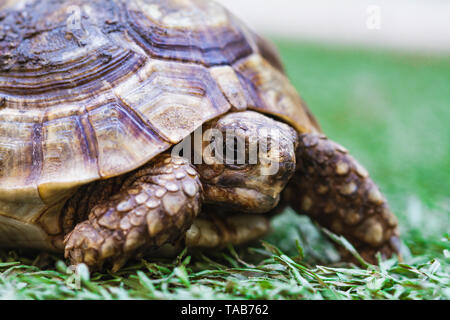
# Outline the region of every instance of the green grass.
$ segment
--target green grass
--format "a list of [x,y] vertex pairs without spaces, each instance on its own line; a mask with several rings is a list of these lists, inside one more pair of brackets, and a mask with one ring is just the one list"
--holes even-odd
[[131,263],[119,273],[95,273],[91,275],[81,266],[77,272],[70,271],[59,257],[45,254],[35,255],[9,251],[0,252],[0,298],[11,299],[298,299],[450,299],[450,138],[450,58],[429,57],[327,47],[278,41],[291,79],[320,121],[323,128],[330,137],[346,146],[368,168],[387,196],[392,207],[400,219],[404,260],[401,264],[395,259],[362,268],[340,262],[333,246],[307,218],[297,216],[289,210],[274,220],[274,232],[261,243],[257,243],[245,248],[228,248],[222,251],[203,255],[186,253],[174,260],[142,261]]

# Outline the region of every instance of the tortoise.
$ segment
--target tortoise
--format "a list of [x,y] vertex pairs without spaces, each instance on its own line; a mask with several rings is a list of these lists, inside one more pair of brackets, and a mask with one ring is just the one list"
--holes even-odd
[[[269,41],[257,35],[218,3],[205,0],[31,0],[7,1],[1,5],[0,22],[0,243],[2,247],[34,249],[64,253],[72,264],[84,263],[94,271],[110,266],[117,271],[131,258],[169,248],[215,249],[230,244],[241,245],[262,237],[270,230],[270,217],[289,206],[300,214],[305,214],[333,232],[346,237],[368,262],[375,262],[378,251],[384,259],[398,253],[399,241],[398,223],[385,198],[364,168],[340,145],[327,138],[314,117],[289,80],[275,46]],[[234,131],[234,144],[224,146],[226,155],[260,144],[256,162],[192,161],[193,153],[173,151],[199,130],[223,133]],[[219,139],[214,135],[194,145],[194,150],[209,145],[219,146],[211,155],[220,153]],[[274,163],[278,170],[267,174]],[[235,148],[243,140],[244,149]]]

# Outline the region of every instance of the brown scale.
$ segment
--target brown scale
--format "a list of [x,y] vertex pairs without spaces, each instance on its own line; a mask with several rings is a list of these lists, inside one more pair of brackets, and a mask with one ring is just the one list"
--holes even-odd
[[[113,179],[102,182],[91,187],[81,189],[66,206],[66,214],[79,217],[82,222],[86,212],[90,212],[87,220],[77,225],[73,231],[66,235],[65,242],[65,256],[70,259],[73,264],[85,263],[92,269],[101,269],[105,262],[113,264],[113,270],[118,270],[130,257],[134,257],[141,252],[170,243],[174,243],[182,237],[200,211],[201,185],[196,173],[184,159],[174,159],[164,154],[150,164],[131,174],[125,179]],[[78,201],[81,199],[93,201]],[[86,207],[83,203],[90,203]],[[116,190],[119,185],[121,190]],[[70,221],[76,220],[70,217]]]
[[391,257],[394,253],[398,253],[399,239],[399,232],[397,228],[397,220],[388,207],[386,200],[382,195],[378,188],[370,178],[368,173],[354,158],[349,155],[347,150],[323,136],[315,134],[305,134],[300,137],[300,145],[297,155],[298,166],[296,176],[292,179],[288,188],[285,193],[285,198],[299,213],[308,215],[314,220],[326,228],[337,234],[345,236],[368,262],[376,263],[376,254],[379,250],[384,258]]

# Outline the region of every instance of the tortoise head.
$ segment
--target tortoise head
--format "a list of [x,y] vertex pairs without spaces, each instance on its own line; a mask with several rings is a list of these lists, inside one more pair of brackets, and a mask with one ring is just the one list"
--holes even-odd
[[274,120],[256,112],[247,111],[228,114],[205,125],[204,130],[202,148],[202,163],[197,166],[204,186],[204,193],[206,202],[220,204],[224,207],[252,213],[265,212],[274,208],[279,202],[280,194],[293,174],[296,166],[295,153],[297,142],[297,134],[295,130],[283,123]]

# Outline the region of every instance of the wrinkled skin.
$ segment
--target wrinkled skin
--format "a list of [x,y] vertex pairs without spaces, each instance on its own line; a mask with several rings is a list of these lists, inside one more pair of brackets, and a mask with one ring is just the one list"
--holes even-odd
[[[124,176],[84,186],[65,206],[65,254],[73,264],[85,263],[92,269],[100,269],[111,263],[116,271],[129,259],[140,254],[148,254],[166,245],[185,246],[192,248],[219,248],[229,243],[239,245],[262,237],[269,229],[269,220],[263,215],[276,208],[282,196],[284,204],[289,204],[300,214],[306,214],[335,233],[345,235],[369,262],[376,262],[375,254],[380,251],[383,257],[388,257],[397,252],[398,233],[396,217],[389,210],[385,200],[363,167],[352,158],[344,148],[330,141],[324,135],[310,134],[298,135],[295,130],[285,124],[254,112],[230,113],[219,119],[206,124],[205,129],[217,129],[223,133],[230,129],[240,128],[237,135],[247,142],[245,152],[249,151],[249,141],[262,139],[257,130],[263,128],[276,128],[280,134],[269,138],[276,139],[281,151],[277,153],[267,152],[264,159],[254,164],[207,164],[193,165],[183,158],[174,158],[168,153],[163,154],[138,170]],[[279,164],[279,169],[275,175],[262,175],[269,162]]]

